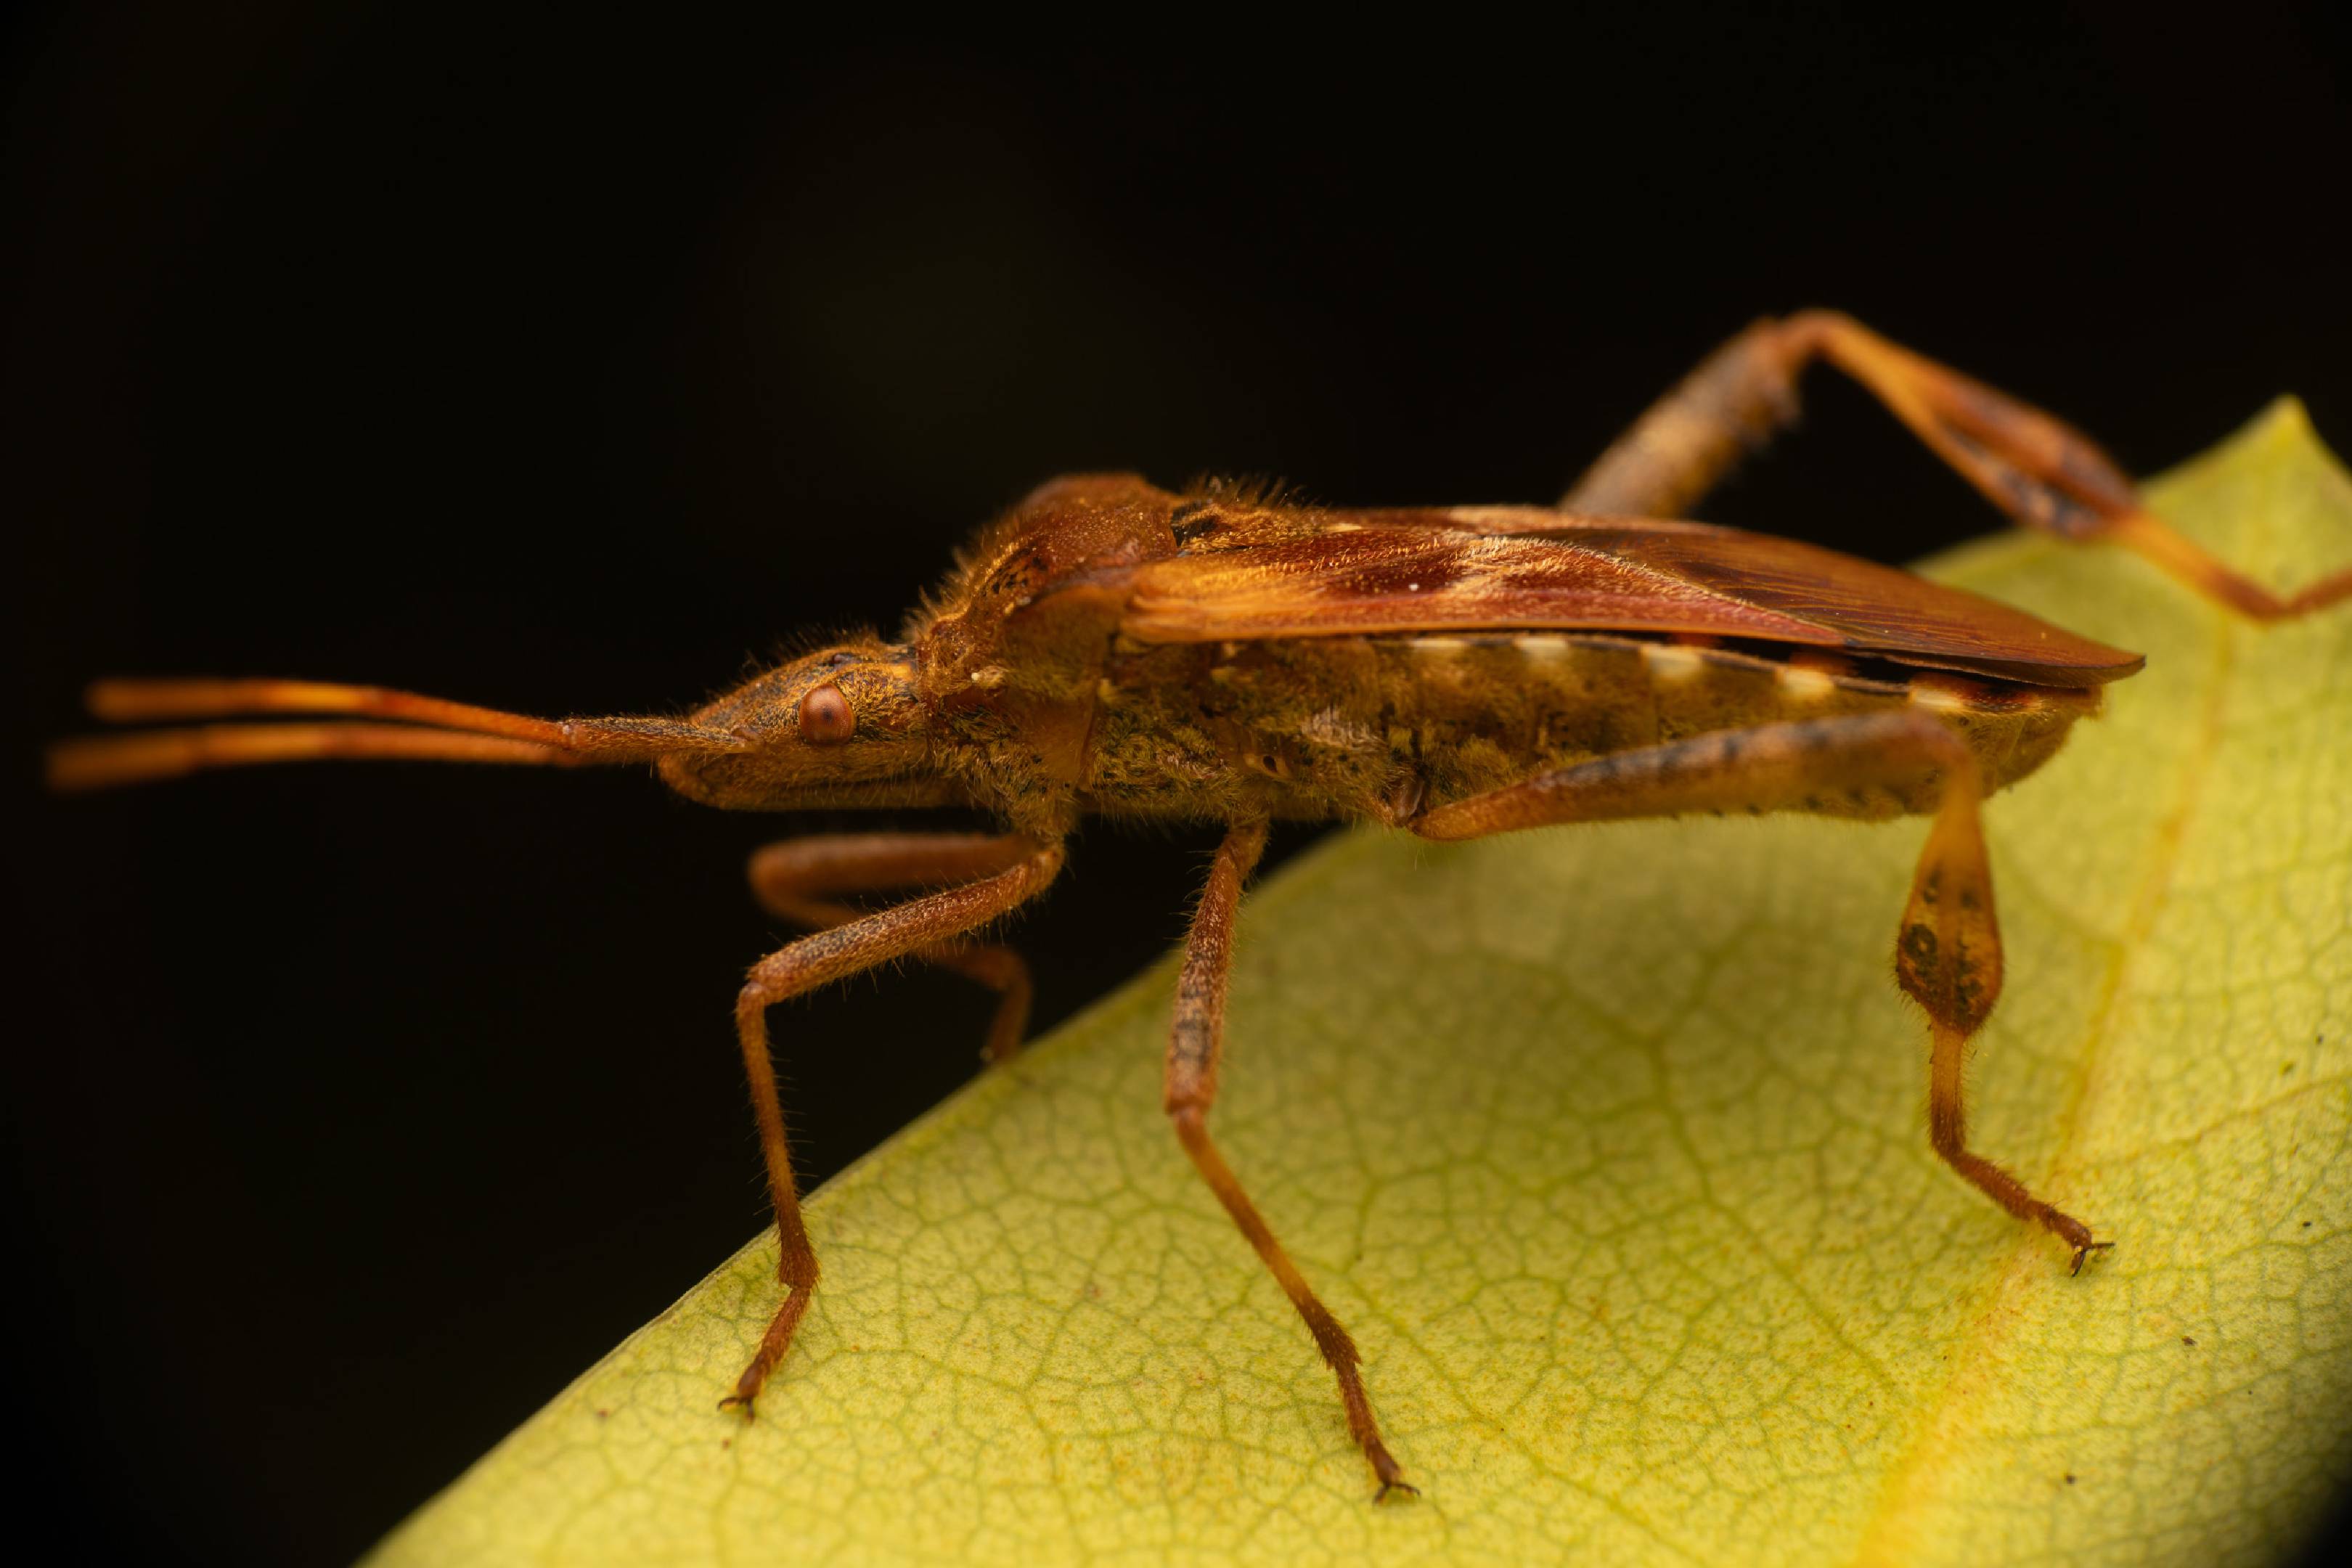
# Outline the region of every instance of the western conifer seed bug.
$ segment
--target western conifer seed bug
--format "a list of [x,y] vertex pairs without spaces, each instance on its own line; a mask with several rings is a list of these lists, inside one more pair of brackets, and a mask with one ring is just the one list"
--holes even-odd
[[[781,1243],[782,1304],[723,1405],[747,1415],[788,1350],[820,1275],[803,1222],[772,1055],[767,1010],[784,999],[906,955],[957,972],[999,993],[987,1054],[1003,1062],[1023,1039],[1031,984],[1020,957],[974,933],[1046,889],[1080,816],[1201,819],[1226,826],[1185,946],[1166,1062],[1164,1107],[1181,1147],[1306,1321],[1382,1495],[1411,1489],[1381,1437],[1353,1342],[1291,1259],[1212,1136],[1235,906],[1274,818],[1366,819],[1442,841],[1572,822],[1738,811],[1933,818],[1895,942],[1896,978],[1930,1023],[1929,1134],[1936,1153],[2004,1209],[2058,1237],[2075,1268],[2106,1242],[1968,1143],[1961,1063],[2000,994],[2003,963],[1978,804],[2040,766],[2140,659],[1973,595],[1811,546],[1679,520],[1742,453],[1792,420],[1798,375],[1818,358],[1858,379],[1940,457],[2021,524],[2138,550],[2194,589],[2251,617],[2281,619],[2352,596],[2352,570],[2282,598],[2212,558],[2141,510],[2128,478],[2068,426],[1828,311],[1757,322],[1701,363],[1606,451],[1559,506],[1323,510],[1263,489],[1209,482],[1172,494],[1127,474],[1050,481],[986,531],[895,639],[860,635],[769,670],[687,715],[543,720],[381,689],[268,679],[106,680],[90,689],[90,709],[106,721],[207,721],[242,714],[334,716],[271,723],[210,723],[62,742],[48,753],[51,784],[74,791],[267,761],[380,757],[560,765],[648,763],[680,795],[726,809],[978,807],[1001,820],[1001,834],[854,833],[782,841],[753,857],[750,879],[764,905],[811,931],[752,965],[735,1008]],[[910,887],[936,889],[871,913],[843,898]]]

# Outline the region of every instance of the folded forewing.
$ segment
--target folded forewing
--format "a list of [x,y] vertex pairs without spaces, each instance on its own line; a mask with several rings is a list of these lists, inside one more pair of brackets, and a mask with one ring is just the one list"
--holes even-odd
[[1320,513],[1318,528],[1302,533],[1295,518],[1271,540],[1244,526],[1222,529],[1137,573],[1122,630],[1140,641],[1183,642],[1386,633],[1527,629],[1612,629],[1754,638],[1825,647],[2051,685],[2091,686],[2131,673],[2142,661],[1992,601],[1799,542],[1690,523],[1585,518],[1527,508]]

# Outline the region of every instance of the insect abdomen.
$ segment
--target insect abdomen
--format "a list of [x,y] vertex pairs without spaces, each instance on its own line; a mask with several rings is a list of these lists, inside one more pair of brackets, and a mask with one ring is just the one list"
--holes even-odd
[[[1159,815],[1208,815],[1245,796],[1269,799],[1279,815],[1401,820],[1421,810],[1517,783],[1549,769],[1711,731],[1924,703],[1961,731],[1995,789],[2022,776],[2053,752],[2073,720],[2097,707],[2096,691],[2056,690],[1855,661],[1774,645],[1725,647],[1639,635],[1531,633],[1304,638],[1131,647],[1112,660],[1097,720],[1088,793],[1100,808]],[[1932,801],[1867,791],[1828,795],[1807,807],[1829,815],[1879,817],[1930,808]]]
[[[1998,788],[2022,777],[2055,752],[2072,721],[2098,707],[2097,692],[2039,689],[1985,678],[1961,678],[1769,644],[1740,647],[1658,637],[1531,633],[1496,637],[1381,639],[1393,752],[1421,768],[1427,803],[1441,804],[1512,784],[1545,770],[1696,735],[1778,722],[1925,705],[1958,729],[1985,768],[1988,788]],[[1868,791],[1829,794],[1807,806],[1824,815],[1879,817],[1932,808],[1933,799]]]

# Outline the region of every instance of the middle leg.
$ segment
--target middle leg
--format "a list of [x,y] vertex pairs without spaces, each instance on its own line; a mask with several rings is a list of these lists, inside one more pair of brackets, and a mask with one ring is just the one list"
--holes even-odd
[[1907,811],[1931,805],[1935,815],[1898,932],[1897,981],[1927,1014],[1932,1037],[1929,1100],[1930,1145],[1945,1163],[2014,1216],[2051,1231],[2072,1249],[2072,1268],[2078,1272],[2087,1252],[2105,1247],[2083,1223],[2037,1197],[2014,1174],[1969,1147],[1962,1068],[1969,1042],[1990,1014],[2002,983],[2002,954],[1980,822],[1981,775],[1976,759],[1957,733],[1925,712],[1907,710],[1772,724],[1716,733],[1592,760],[1430,811],[1410,826],[1424,837],[1453,841],[1552,824],[1717,813],[1814,810],[1843,796],[1858,806]]
[[1381,1438],[1360,1377],[1360,1355],[1349,1334],[1323,1304],[1273,1233],[1208,1133],[1206,1117],[1216,1098],[1234,926],[1242,884],[1264,851],[1268,824],[1259,821],[1234,825],[1221,845],[1187,940],[1166,1067],[1164,1109],[1188,1157],[1303,1318],[1320,1352],[1336,1375],[1350,1436],[1360,1446],[1381,1482],[1375,1501],[1394,1490],[1413,1492]]

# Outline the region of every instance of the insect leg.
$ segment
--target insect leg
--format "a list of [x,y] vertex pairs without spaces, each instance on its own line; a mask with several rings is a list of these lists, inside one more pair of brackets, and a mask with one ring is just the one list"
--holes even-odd
[[1562,500],[1569,510],[1659,516],[1681,516],[1748,449],[1763,444],[1797,416],[1796,382],[1807,364],[1825,359],[1862,384],[1934,451],[2017,522],[2075,541],[2103,540],[2134,549],[2200,593],[2257,620],[2290,618],[2352,596],[2352,570],[2341,571],[2284,596],[2236,572],[2144,510],[2130,479],[2085,437],[2045,413],[1882,337],[1849,316],[1813,310],[1756,323],[1710,355],[1609,447]]
[[[769,911],[813,930],[823,930],[847,923],[863,913],[856,907],[825,899],[825,894],[866,892],[909,886],[942,886],[978,879],[1007,869],[1035,851],[1036,842],[1020,835],[866,833],[807,837],[769,845],[754,854],[748,870],[755,895]],[[1011,947],[954,940],[917,949],[912,955],[993,989],[1001,997],[984,1047],[989,1061],[1002,1063],[1014,1056],[1025,1034],[1034,989],[1026,963]]]
[[1163,1107],[1188,1157],[1297,1310],[1338,1381],[1349,1430],[1364,1453],[1381,1483],[1375,1500],[1393,1490],[1412,1491],[1381,1439],[1359,1371],[1360,1356],[1350,1336],[1325,1307],[1275,1236],[1212,1140],[1205,1120],[1217,1094],[1234,918],[1243,882],[1264,851],[1268,825],[1260,821],[1234,824],[1221,845],[1189,933],[1180,976],[1165,1076]]
[[775,1003],[960,935],[1008,912],[1048,886],[1064,860],[1060,845],[1032,845],[1018,863],[981,879],[914,900],[800,939],[754,964],[737,1001],[736,1016],[781,1242],[779,1279],[790,1289],[732,1394],[720,1404],[749,1413],[766,1379],[786,1352],[818,1279],[818,1264],[803,1225],[764,1014]]
[[1989,1016],[2001,988],[2002,955],[1979,812],[1982,779],[1975,758],[1956,732],[1926,713],[1906,710],[1780,723],[1719,732],[1583,763],[1428,812],[1411,826],[1423,837],[1452,841],[1550,824],[1673,816],[1689,813],[1816,809],[1823,798],[1936,813],[1901,924],[1896,954],[1897,981],[1928,1015],[1932,1039],[1929,1119],[1932,1147],[1944,1161],[2016,1217],[2045,1227],[2069,1245],[2077,1271],[2088,1251],[2104,1247],[2081,1222],[2036,1197],[2017,1178],[1967,1146],[1962,1068],[1968,1043]]

